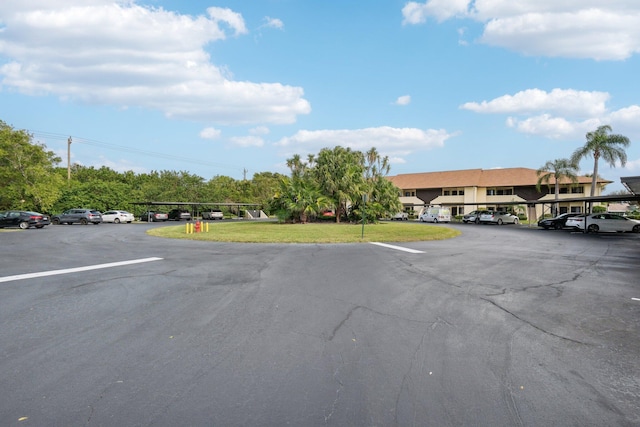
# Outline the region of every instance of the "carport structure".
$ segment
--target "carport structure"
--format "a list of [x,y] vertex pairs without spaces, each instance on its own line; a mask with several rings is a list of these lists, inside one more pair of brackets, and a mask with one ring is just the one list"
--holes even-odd
[[158,206],[162,206],[168,209],[173,208],[188,208],[193,218],[198,217],[205,207],[212,207],[220,208],[225,207],[239,218],[243,218],[242,213],[245,212],[247,217],[254,218],[260,218],[261,206],[260,204],[245,203],[226,203],[222,202],[218,203],[206,202],[171,202],[147,201],[145,202],[134,202],[133,205],[146,206],[147,211],[153,210],[152,207]]

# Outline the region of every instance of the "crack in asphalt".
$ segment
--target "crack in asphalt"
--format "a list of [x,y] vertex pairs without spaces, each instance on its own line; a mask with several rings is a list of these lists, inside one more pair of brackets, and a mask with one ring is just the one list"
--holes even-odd
[[515,318],[539,331],[543,333],[560,339],[578,344],[585,345],[590,345],[584,342],[565,337],[546,330],[522,318],[516,314],[503,307],[494,301],[490,299],[481,297],[480,299],[489,303],[509,314]]

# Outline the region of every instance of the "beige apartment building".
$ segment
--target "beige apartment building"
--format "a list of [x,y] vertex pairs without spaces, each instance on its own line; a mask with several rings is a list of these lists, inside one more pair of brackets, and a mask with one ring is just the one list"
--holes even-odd
[[[401,200],[407,212],[419,214],[425,205],[441,205],[450,207],[452,216],[465,214],[477,209],[508,210],[527,215],[530,220],[535,220],[545,214],[550,213],[551,206],[555,198],[554,182],[552,178],[549,186],[543,184],[538,192],[536,185],[539,178],[535,169],[521,168],[486,169],[481,169],[403,174],[388,177],[389,180],[401,190]],[[559,213],[570,212],[583,212],[584,206],[582,202],[563,201],[563,200],[590,196],[592,178],[580,175],[577,182],[573,183],[569,180],[560,182]],[[604,188],[610,181],[598,179],[595,196],[600,196]],[[550,204],[536,204],[532,206],[526,202],[539,202],[546,201]]]

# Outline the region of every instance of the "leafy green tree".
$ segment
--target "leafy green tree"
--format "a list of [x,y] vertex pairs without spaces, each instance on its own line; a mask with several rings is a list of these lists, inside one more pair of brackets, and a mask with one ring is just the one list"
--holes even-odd
[[599,127],[594,131],[586,133],[587,142],[584,146],[577,149],[572,155],[571,162],[577,165],[582,159],[592,155],[594,163],[590,196],[594,197],[598,175],[598,163],[601,158],[607,162],[611,167],[615,167],[617,160],[624,167],[628,158],[624,149],[630,145],[630,140],[625,136],[617,134],[609,134],[612,130],[611,125],[604,125]]
[[578,169],[577,165],[568,159],[557,159],[552,161],[548,161],[540,168],[537,171],[538,178],[536,188],[540,191],[543,183],[549,186],[551,181],[553,180],[554,186],[555,203],[554,204],[554,216],[558,215],[558,206],[560,182],[568,179],[573,183],[577,183],[577,177]]
[[50,151],[49,152],[43,144],[32,143],[32,135],[23,130],[15,130],[4,122],[0,120],[0,208],[6,209],[15,208],[49,212],[59,196],[59,190],[63,183],[62,178],[56,173],[55,166],[62,160]]

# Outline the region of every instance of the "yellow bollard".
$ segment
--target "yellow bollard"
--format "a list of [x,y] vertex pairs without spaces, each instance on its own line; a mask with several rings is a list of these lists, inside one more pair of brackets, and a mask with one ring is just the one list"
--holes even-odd
[[188,234],[190,234],[190,229],[188,221],[185,225],[186,227],[185,233]]
[[208,234],[209,230],[209,224],[207,221],[206,226],[206,231]]

